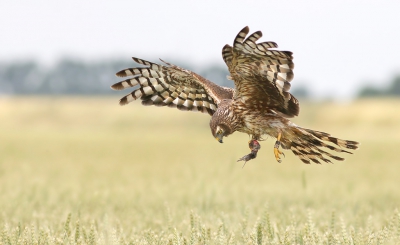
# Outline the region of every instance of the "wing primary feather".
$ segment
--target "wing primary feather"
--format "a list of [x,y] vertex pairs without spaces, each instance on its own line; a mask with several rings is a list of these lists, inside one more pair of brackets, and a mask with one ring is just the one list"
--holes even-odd
[[249,32],[249,27],[247,26],[245,27],[239,32],[234,40],[234,47],[237,48],[241,48],[242,46],[242,44],[245,38]]
[[123,81],[116,83],[110,87],[113,89],[116,90],[121,90],[131,87],[133,87],[139,84],[137,80],[130,78],[132,79],[127,79]]
[[135,57],[131,57],[135,62],[146,67],[129,68],[120,71],[116,75],[121,77],[130,76],[134,77],[119,82],[111,86],[118,91],[126,88],[139,86],[132,92],[120,99],[120,105],[124,105],[136,100],[141,99],[143,105],[167,106],[183,110],[198,111],[212,115],[217,109],[219,101],[223,99],[232,99],[235,90],[219,86],[213,83],[191,71],[182,68],[160,59],[165,65],[161,65]]
[[257,32],[252,33],[249,37],[248,36],[244,42],[246,43],[250,42],[256,44],[254,43],[262,37],[262,33],[261,31],[257,31]]
[[232,47],[230,45],[227,44],[223,47],[222,51],[222,55],[225,62],[228,67],[230,67],[233,55],[232,52]]

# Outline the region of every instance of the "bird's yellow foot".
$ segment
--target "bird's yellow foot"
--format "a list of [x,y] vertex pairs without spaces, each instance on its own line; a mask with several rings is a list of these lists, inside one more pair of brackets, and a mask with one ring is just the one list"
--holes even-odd
[[281,143],[280,141],[281,137],[281,133],[279,133],[277,139],[276,143],[275,141],[274,150],[274,154],[276,159],[280,164],[281,160],[280,155],[283,155],[285,158],[285,154],[279,150],[279,147]]
[[281,160],[280,155],[283,155],[285,158],[285,154],[278,149],[279,148],[274,148],[274,154],[276,159],[280,164]]

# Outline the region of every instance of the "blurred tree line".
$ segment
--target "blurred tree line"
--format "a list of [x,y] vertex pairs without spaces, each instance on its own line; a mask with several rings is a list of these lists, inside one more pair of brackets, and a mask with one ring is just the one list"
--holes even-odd
[[0,64],[0,94],[103,94],[110,93],[110,85],[115,79],[114,73],[123,67],[128,67],[128,63],[118,62],[119,61],[109,62],[90,63],[67,59],[63,59],[53,67],[46,68],[33,61],[25,62],[19,62],[4,64]]
[[400,95],[400,74],[396,74],[392,79],[387,87],[380,89],[382,88],[378,88],[371,86],[365,86],[361,89],[359,93],[359,97],[385,97],[383,96],[399,97]]
[[[34,61],[7,63],[6,62],[0,63],[0,94],[7,94],[11,95],[20,94],[108,94],[116,94],[110,87],[112,84],[123,79],[115,77],[116,72],[122,69],[139,65],[130,60],[120,61],[116,60],[112,61],[90,62],[86,62],[70,59],[63,59],[53,67],[45,67]],[[210,64],[206,66],[194,66],[186,62],[173,60],[170,62],[187,69],[192,70],[210,80],[220,85],[228,87],[233,87],[234,83],[227,79],[228,71],[226,67],[222,65]],[[308,89],[299,85],[291,89],[292,93],[299,97],[305,97],[309,96]]]
[[[0,63],[0,94],[85,94],[115,94],[115,91],[110,89],[110,85],[123,79],[115,77],[115,73],[119,70],[137,65],[131,60],[127,59],[123,61],[119,60],[94,62],[87,62],[71,59],[63,59],[52,67],[45,67],[34,61],[8,63],[4,62]],[[206,66],[196,66],[180,61],[172,60],[171,62],[187,69],[195,71],[206,78],[220,85],[228,87],[233,87],[234,85],[232,81],[227,80],[228,69],[223,65],[210,64]],[[358,97],[399,96],[400,96],[400,74],[395,76],[388,87],[384,89],[379,89],[369,86],[362,87],[358,94]],[[307,87],[298,84],[291,89],[291,93],[298,97],[306,98],[311,96],[310,92]]]
[[[33,61],[26,62],[0,63],[0,94],[110,94],[115,92],[110,89],[111,84],[123,80],[114,76],[116,72],[124,68],[133,67],[138,65],[131,60],[121,61],[113,61],[92,63],[69,59],[64,59],[57,63],[54,67],[46,68]],[[178,65],[182,64],[185,69],[196,71],[201,75],[223,86],[232,87],[233,83],[226,79],[228,72],[225,66],[211,65],[201,68],[192,66],[182,62],[172,62]]]

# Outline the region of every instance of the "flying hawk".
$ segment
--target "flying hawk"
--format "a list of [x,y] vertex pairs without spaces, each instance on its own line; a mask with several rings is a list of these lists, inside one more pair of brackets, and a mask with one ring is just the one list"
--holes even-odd
[[131,77],[111,86],[114,90],[120,90],[131,87],[135,87],[132,92],[120,99],[120,105],[124,105],[141,98],[143,105],[149,105],[175,107],[185,111],[198,111],[211,115],[210,126],[212,135],[218,142],[223,143],[223,138],[237,131],[245,133],[251,136],[249,144],[251,152],[238,160],[246,162],[255,158],[260,147],[259,143],[263,135],[268,135],[277,139],[274,146],[274,154],[277,161],[281,162],[282,153],[279,148],[290,150],[305,163],[331,162],[330,158],[341,161],[345,159],[327,152],[324,148],[337,152],[352,153],[342,148],[353,150],[358,148],[359,143],[355,141],[344,140],[333,137],[330,134],[300,127],[287,119],[299,115],[299,102],[289,91],[294,69],[292,52],[275,50],[279,46],[274,42],[255,43],[262,35],[260,30],[247,37],[250,28],[245,27],[238,34],[234,40],[233,46],[225,45],[222,50],[222,55],[230,73],[229,79],[234,81],[235,89],[220,86],[208,80],[193,72],[161,60],[165,65],[157,64],[137,58],[132,59],[142,66],[122,70],[115,74],[120,77]]

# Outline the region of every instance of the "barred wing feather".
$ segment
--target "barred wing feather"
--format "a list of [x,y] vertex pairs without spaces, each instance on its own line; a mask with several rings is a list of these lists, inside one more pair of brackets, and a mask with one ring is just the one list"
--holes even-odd
[[133,60],[139,64],[144,65],[144,67],[129,68],[119,71],[116,75],[120,77],[126,77],[130,76],[132,77],[110,86],[116,90],[120,90],[132,87],[136,88],[132,92],[120,99],[120,104],[124,105],[141,98],[143,105],[149,105],[175,107],[181,110],[190,111],[198,111],[212,115],[216,110],[221,100],[233,98],[234,90],[230,88],[223,87],[211,82],[195,73],[172,64],[163,61],[167,66],[157,64],[137,58],[133,57]]
[[293,78],[293,71],[294,65],[292,60],[293,58],[291,51],[283,51],[273,50],[279,46],[274,42],[269,42],[255,43],[263,35],[259,30],[246,38],[250,28],[246,27],[239,32],[234,41],[233,47],[229,45],[225,45],[222,51],[222,55],[225,62],[228,67],[235,84],[236,90],[235,99],[244,99],[249,105],[263,103],[261,104],[287,117],[297,116],[299,112],[299,104],[297,99],[288,92],[290,88],[290,82]]

